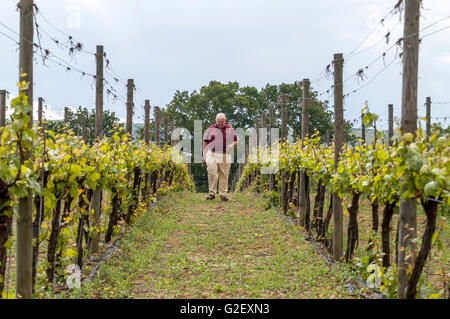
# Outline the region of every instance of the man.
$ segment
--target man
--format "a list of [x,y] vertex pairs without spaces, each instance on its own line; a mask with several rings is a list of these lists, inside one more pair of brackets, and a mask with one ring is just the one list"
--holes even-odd
[[216,123],[208,128],[204,135],[203,142],[203,162],[206,162],[207,166],[209,189],[209,195],[206,200],[214,200],[217,190],[217,184],[219,187],[219,193],[221,201],[229,201],[227,197],[229,173],[232,160],[231,155],[232,149],[238,145],[238,138],[233,129],[230,125],[226,124],[226,115],[220,112],[216,117]]

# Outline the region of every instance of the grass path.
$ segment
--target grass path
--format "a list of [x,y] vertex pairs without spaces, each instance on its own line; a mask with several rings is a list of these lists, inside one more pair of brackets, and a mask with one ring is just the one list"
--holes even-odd
[[217,199],[211,202],[205,200],[206,195],[186,192],[170,194],[164,198],[147,214],[139,218],[122,240],[118,249],[100,266],[98,274],[93,281],[85,284],[80,293],[82,298],[355,298],[346,292],[345,285],[352,276],[343,265],[328,266],[325,262],[301,236],[296,228],[278,216],[274,209],[264,210],[264,200],[253,193],[231,194],[231,202],[224,203]]

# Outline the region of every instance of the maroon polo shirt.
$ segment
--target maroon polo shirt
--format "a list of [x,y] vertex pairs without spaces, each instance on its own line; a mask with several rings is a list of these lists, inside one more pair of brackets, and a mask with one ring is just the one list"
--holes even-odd
[[[226,147],[233,142],[239,141],[236,134],[234,130],[231,126],[227,124],[221,129],[218,128],[217,123],[209,127],[205,132],[203,140],[208,143],[207,148],[214,152],[221,147],[223,153],[226,153]],[[215,137],[219,134],[219,130],[222,136],[222,143],[217,139],[221,137]]]

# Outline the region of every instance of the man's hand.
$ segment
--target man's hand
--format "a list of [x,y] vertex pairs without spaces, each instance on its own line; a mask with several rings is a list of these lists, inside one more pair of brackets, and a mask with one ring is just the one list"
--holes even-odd
[[237,142],[234,142],[230,144],[226,147],[226,152],[230,152],[236,145],[237,147]]

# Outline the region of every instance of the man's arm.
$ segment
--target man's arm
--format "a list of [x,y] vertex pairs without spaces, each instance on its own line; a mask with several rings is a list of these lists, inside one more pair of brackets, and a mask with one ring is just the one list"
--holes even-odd
[[202,158],[202,162],[203,164],[206,160],[205,159],[206,154],[205,153],[205,149],[208,144],[208,142],[204,141],[203,140],[202,152],[203,154]]
[[230,150],[238,145],[238,138],[234,131],[234,129],[232,129],[233,138],[234,142],[228,145],[227,146],[227,152],[231,151]]

